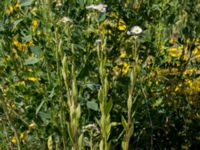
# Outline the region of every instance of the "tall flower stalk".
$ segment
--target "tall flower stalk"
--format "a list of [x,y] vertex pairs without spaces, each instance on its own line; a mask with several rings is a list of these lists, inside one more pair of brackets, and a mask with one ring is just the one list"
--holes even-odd
[[[68,133],[69,135],[73,150],[78,150],[82,148],[82,140],[83,136],[81,134],[79,137],[79,122],[81,111],[80,106],[77,101],[78,94],[77,85],[76,74],[75,70],[76,70],[75,62],[74,58],[75,52],[74,46],[71,40],[71,34],[72,36],[71,30],[73,30],[73,25],[69,23],[66,23],[65,26],[66,35],[68,36],[66,40],[67,40],[67,46],[70,50],[71,48],[72,57],[68,58],[67,57],[63,52],[61,65],[62,63],[62,69],[61,69],[65,87],[66,87],[67,95],[67,104],[69,111],[69,122],[67,122]],[[69,68],[68,64],[70,64],[71,62],[71,66]]]
[[136,92],[134,89],[136,81],[139,71],[138,58],[139,60],[138,49],[139,44],[138,41],[138,36],[141,32],[142,34],[142,29],[138,26],[133,26],[129,32],[128,30],[128,35],[134,34],[133,35],[131,38],[131,41],[134,41],[132,49],[132,57],[134,61],[131,68],[130,73],[130,83],[128,89],[127,110],[127,121],[122,115],[122,124],[125,130],[125,133],[124,138],[122,142],[122,148],[123,150],[127,150],[129,149],[129,145],[130,139],[132,136],[134,132],[134,121],[133,117],[135,112],[132,109],[132,107],[136,100],[137,96],[136,97]]
[[108,140],[111,132],[111,128],[110,113],[112,106],[112,100],[108,100],[108,96],[109,84],[106,73],[105,64],[106,66],[106,60],[107,60],[105,48],[106,46],[106,39],[103,35],[102,41],[104,42],[98,44],[97,48],[99,64],[99,73],[101,82],[101,86],[98,92],[98,98],[100,107],[101,117],[99,122],[100,126],[101,134],[101,139],[100,144],[99,146],[100,150],[109,150],[110,145],[109,144]]

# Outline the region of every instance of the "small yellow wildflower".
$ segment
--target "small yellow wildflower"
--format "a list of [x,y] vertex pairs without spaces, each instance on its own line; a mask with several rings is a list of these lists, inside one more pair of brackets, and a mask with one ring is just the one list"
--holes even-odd
[[118,76],[120,73],[121,72],[119,67],[116,65],[113,69],[114,74]]
[[189,58],[188,54],[184,54],[183,58],[184,60],[188,60]]
[[10,14],[13,13],[14,9],[13,6],[10,5],[6,10],[6,14]]
[[200,38],[196,38],[195,41],[197,43],[199,43],[200,42]]
[[198,46],[196,46],[192,52],[193,55],[199,55],[200,53],[200,45]]
[[182,84],[178,84],[175,89],[175,92],[180,91],[180,90],[182,86]]
[[126,52],[124,51],[122,51],[119,57],[121,58],[125,58],[126,56]]
[[36,81],[40,80],[40,78],[34,77],[28,77],[27,80],[32,81]]
[[39,36],[41,35],[41,31],[39,31],[41,30],[37,31],[36,35],[37,33],[37,36]]
[[13,40],[13,45],[17,46],[15,47],[20,47],[21,45],[21,44],[18,40],[14,39]]
[[188,79],[186,79],[186,84],[190,86],[188,87],[192,87],[192,81]]
[[186,38],[186,43],[189,43],[187,44],[191,43],[191,39],[189,37],[187,40]]
[[168,49],[168,51],[169,55],[173,57],[178,57],[179,59],[182,54],[182,50],[179,46],[178,48],[176,47],[172,47]]
[[33,46],[34,44],[33,40],[30,40],[28,43],[29,46]]
[[15,144],[17,143],[16,137],[14,135],[11,140],[12,143]]
[[38,26],[38,22],[35,18],[33,21],[32,19],[32,31],[34,32],[37,26]]
[[25,131],[21,133],[20,134],[20,140],[21,140],[25,139],[26,133],[26,131]]
[[198,53],[198,49],[196,47],[192,52],[193,55],[196,55]]
[[126,63],[123,64],[122,72],[124,75],[128,73],[130,65]]
[[15,10],[21,7],[20,6],[19,2],[18,1],[14,7]]
[[16,104],[14,103],[15,102],[11,103],[11,108],[14,109],[16,108]]
[[178,38],[172,37],[169,41],[170,44],[174,44],[177,43],[178,40],[176,39]]
[[126,25],[123,19],[119,19],[118,25],[118,29],[121,31],[124,31],[126,29]]

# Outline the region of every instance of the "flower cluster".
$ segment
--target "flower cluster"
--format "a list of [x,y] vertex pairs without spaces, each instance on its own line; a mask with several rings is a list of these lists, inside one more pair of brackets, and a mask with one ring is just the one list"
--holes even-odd
[[107,6],[108,5],[104,4],[101,3],[97,5],[91,4],[93,5],[86,6],[86,9],[90,9],[100,11],[98,12],[105,13],[106,11]]

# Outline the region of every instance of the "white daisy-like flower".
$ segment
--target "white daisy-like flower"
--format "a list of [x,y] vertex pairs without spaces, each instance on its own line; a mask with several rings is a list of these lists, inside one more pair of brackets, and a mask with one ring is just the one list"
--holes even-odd
[[73,22],[72,19],[71,19],[68,17],[64,16],[61,20],[62,23],[71,22]]
[[89,6],[86,6],[86,9],[90,9],[99,11],[100,12],[105,13],[106,11],[107,5],[105,4],[99,3],[101,4],[95,5],[93,4]]
[[133,26],[130,31],[127,31],[127,33],[128,35],[135,34],[137,35],[142,33],[142,28],[139,26]]
[[97,39],[94,44],[96,45],[103,42],[102,41],[101,39]]

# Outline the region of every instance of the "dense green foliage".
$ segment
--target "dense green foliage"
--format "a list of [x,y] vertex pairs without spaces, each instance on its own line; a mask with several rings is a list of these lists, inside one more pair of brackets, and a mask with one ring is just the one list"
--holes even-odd
[[80,150],[85,149],[116,150],[121,149],[125,150],[140,149],[172,149],[194,150],[200,147],[200,48],[200,0],[194,0],[73,0],[1,0],[0,5],[0,149],[35,149],[64,150],[69,149]]

